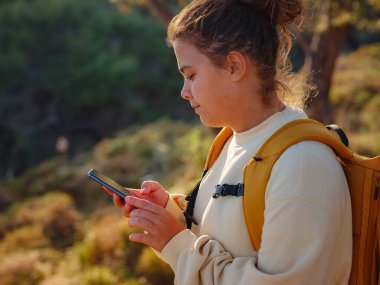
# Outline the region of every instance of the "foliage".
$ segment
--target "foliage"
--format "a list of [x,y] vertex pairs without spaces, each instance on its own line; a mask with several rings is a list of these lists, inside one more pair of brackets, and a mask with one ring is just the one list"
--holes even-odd
[[[167,118],[147,124],[166,113],[178,118],[194,118],[181,107],[179,96],[173,95],[180,89],[174,59],[164,42],[165,32],[162,26],[147,15],[146,11],[134,5],[153,1],[118,1],[127,3],[131,13],[121,15],[109,2],[101,0],[18,1],[0,1],[1,44],[0,73],[0,120],[0,154],[2,162],[0,176],[17,164],[20,170],[28,170],[0,185],[0,284],[81,285],[152,285],[171,284],[173,279],[172,271],[149,249],[129,241],[128,237],[133,231],[117,209],[112,205],[112,198],[104,193],[100,186],[87,178],[85,173],[91,168],[96,168],[128,187],[138,187],[144,179],[157,179],[171,192],[187,193],[199,178],[207,151],[214,134],[212,130]],[[345,55],[339,59],[332,89],[332,101],[337,112],[336,122],[350,132],[349,137],[353,148],[361,153],[370,155],[380,153],[380,126],[377,119],[377,113],[380,107],[379,64],[380,45],[372,44]],[[38,164],[41,158],[48,157],[55,153],[56,138],[60,135],[68,136],[70,144],[69,151]],[[359,18],[343,11],[335,18],[336,23]],[[373,13],[360,3],[360,13]],[[173,12],[178,1],[168,1]],[[359,1],[367,4],[376,5],[376,1]]]
[[83,267],[87,267],[94,264],[103,265],[114,266],[118,265],[122,267],[127,254],[128,234],[131,230],[129,229],[125,220],[121,219],[119,215],[111,215],[103,214],[94,226],[86,232],[86,236],[81,243],[77,245],[77,249],[78,256]]
[[[54,159],[39,166],[17,179],[18,183],[11,181],[2,187],[12,186],[14,205],[1,213],[0,220],[0,230],[3,236],[0,240],[0,276],[5,284],[78,285],[84,284],[107,285],[119,284],[124,285],[157,285],[172,284],[173,274],[169,267],[157,258],[151,249],[130,241],[128,237],[134,230],[128,227],[128,223],[114,207],[109,196],[98,185],[86,177],[86,172],[91,166],[106,172],[122,183],[129,186],[129,181],[136,181],[137,187],[141,180],[138,176],[145,177],[153,172],[164,181],[163,185],[172,191],[183,192],[189,191],[199,177],[207,150],[214,135],[209,129],[164,119],[143,127],[137,126],[125,130],[114,137],[103,140],[90,152],[73,161],[67,160],[58,162]],[[62,186],[51,188],[51,184],[45,181],[61,180]],[[73,194],[86,196],[86,204],[80,199],[75,200]],[[40,180],[40,187],[32,186],[36,180]],[[25,188],[27,195],[20,195]],[[53,189],[59,189],[64,192],[54,192]],[[69,179],[66,173],[71,173]]]
[[37,285],[43,279],[43,275],[38,266],[39,256],[38,252],[31,252],[27,253],[22,253],[14,254],[10,256],[5,260],[1,263],[0,270],[0,276],[1,284],[6,285]]
[[[210,129],[195,126],[181,122],[174,122],[168,119],[163,119],[155,123],[128,128],[117,135],[100,141],[91,151],[72,160],[62,158],[54,158],[31,169],[21,176],[9,181],[1,187],[11,195],[10,199],[14,202],[11,207],[3,209],[0,216],[0,265],[7,261],[0,274],[8,284],[76,285],[83,284],[159,285],[172,283],[173,273],[152,251],[139,244],[130,241],[129,236],[134,230],[128,227],[128,223],[113,206],[110,197],[95,183],[86,177],[86,172],[93,167],[105,172],[124,185],[138,187],[144,178],[152,177],[153,172],[167,189],[177,192],[188,192],[199,178],[207,151],[213,135]],[[25,277],[33,271],[36,277],[28,284]],[[22,261],[17,254],[24,254],[29,257]],[[15,279],[14,275],[19,275],[19,279]]]
[[[136,7],[128,16],[120,14],[116,7],[105,0],[86,0],[82,1],[68,0],[52,1],[34,0],[0,1],[0,23],[2,27],[0,31],[0,87],[0,129],[8,127],[1,132],[0,149],[7,148],[5,164],[0,167],[0,177],[7,172],[17,174],[44,158],[51,157],[56,151],[56,142],[59,135],[69,138],[69,154],[73,155],[91,146],[103,136],[109,135],[132,122],[144,122],[153,120],[165,113],[170,113],[181,101],[176,94],[180,84],[172,51],[165,44],[165,29],[142,10]],[[170,100],[173,104],[165,104]]]
[[[185,193],[190,190],[200,176],[207,151],[214,134],[210,129],[166,118],[153,123],[142,125],[135,125],[100,141],[93,149],[72,159],[65,157],[56,157],[32,168],[21,176],[0,185],[1,190],[12,203],[10,207],[2,207],[0,213],[0,278],[4,284],[77,285],[85,284],[104,285],[120,284],[125,285],[155,285],[172,284],[173,274],[168,266],[158,259],[151,249],[130,241],[128,237],[134,230],[128,227],[128,223],[112,204],[112,198],[103,191],[100,186],[86,177],[86,172],[91,168],[96,168],[105,173],[124,185],[138,187],[143,179],[156,179],[162,183],[166,189],[178,193]],[[334,78],[333,97],[339,114],[352,114],[352,119],[342,115],[336,123],[351,131],[349,137],[353,148],[363,154],[380,153],[380,135],[378,122],[374,120],[379,104],[379,91],[377,70],[379,45],[369,45],[349,54],[342,56],[338,62],[338,75]],[[362,128],[356,129],[356,124],[360,124]]]
[[181,184],[186,185],[188,181],[194,182],[200,176],[203,165],[205,152],[207,152],[212,138],[210,130],[204,128],[196,127],[191,128],[180,122],[174,123],[166,119],[162,119],[156,123],[149,124],[140,129],[135,128],[119,135],[115,140],[102,140],[94,149],[94,155],[93,157],[96,168],[100,170],[108,171],[112,172],[115,178],[125,184],[138,187],[142,180],[154,179],[160,181],[169,188],[175,187],[177,192],[183,192],[189,189],[181,187]]
[[168,265],[159,260],[156,254],[149,248],[145,248],[140,256],[138,260],[137,267],[137,272],[146,278],[149,283],[153,285],[167,284],[171,283],[174,277],[173,272]]
[[41,248],[50,246],[49,240],[44,235],[42,226],[38,224],[33,225],[29,225],[23,226],[7,232],[0,244],[0,254],[3,255],[22,250]]
[[[165,45],[163,40],[164,30],[157,25],[153,21],[137,11],[127,17],[118,14],[114,7],[105,1],[75,1],[71,0],[49,1],[33,0],[35,1],[14,1],[3,3],[1,8],[3,26],[8,28],[2,30],[1,36],[4,41],[2,47],[3,55],[1,65],[1,82],[6,95],[14,95],[16,86],[20,86],[22,90],[17,92],[21,98],[23,93],[34,93],[40,88],[44,88],[56,93],[65,94],[65,108],[101,106],[120,102],[120,93],[126,93],[130,100],[139,100],[127,94],[135,94],[139,90],[133,89],[141,84],[155,83],[159,79],[157,72],[164,72],[167,65],[169,51],[165,51]],[[147,68],[143,73],[138,68],[147,63]],[[87,21],[82,21],[85,14]],[[138,105],[137,101],[131,105]],[[14,33],[16,27],[18,32]]]
[[53,192],[37,198],[30,198],[19,204],[16,204],[10,211],[8,215],[13,223],[9,227],[14,229],[6,234],[4,238],[0,243],[0,249],[14,251],[20,248],[35,248],[52,246],[56,248],[61,249],[71,246],[80,233],[79,223],[80,221],[80,215],[74,206],[71,197],[66,194]]
[[333,86],[331,92],[332,103],[336,109],[337,121],[344,127],[352,131],[371,132],[380,132],[380,125],[377,118],[377,114],[380,106],[380,83],[379,85],[380,71],[378,67],[380,64],[380,44],[371,44],[373,45],[364,46],[352,53],[343,56],[338,60],[337,67],[337,72],[334,77]]
[[86,271],[83,275],[82,280],[82,284],[89,285],[104,285],[117,284],[117,282],[116,278],[113,273],[109,268],[105,267],[94,267]]
[[336,26],[343,25],[347,23],[354,25],[359,29],[364,30],[380,30],[380,21],[378,21],[378,17],[380,10],[380,6],[377,1],[367,0],[345,1],[336,0],[326,1],[315,1],[305,0],[304,3],[307,10],[311,12],[311,14],[307,19],[307,25],[308,29],[316,33],[321,33],[330,25]]
[[47,250],[36,250],[22,251],[10,254],[4,258],[0,258],[0,276],[1,284],[6,285],[38,285],[46,276],[50,274],[53,269],[56,265],[58,260],[61,256],[55,252],[49,249]]

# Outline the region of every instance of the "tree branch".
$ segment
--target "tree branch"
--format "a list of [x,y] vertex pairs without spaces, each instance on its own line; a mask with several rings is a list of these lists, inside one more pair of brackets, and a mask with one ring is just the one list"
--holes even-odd
[[146,0],[146,5],[149,10],[167,27],[170,21],[173,17],[174,16],[171,12],[166,5],[162,4],[162,2],[158,0]]

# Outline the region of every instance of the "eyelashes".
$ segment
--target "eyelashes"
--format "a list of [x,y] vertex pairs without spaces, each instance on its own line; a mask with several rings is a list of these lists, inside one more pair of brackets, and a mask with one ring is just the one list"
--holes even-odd
[[190,80],[191,82],[194,78],[195,74],[192,74],[188,76],[184,76],[185,81],[186,80]]

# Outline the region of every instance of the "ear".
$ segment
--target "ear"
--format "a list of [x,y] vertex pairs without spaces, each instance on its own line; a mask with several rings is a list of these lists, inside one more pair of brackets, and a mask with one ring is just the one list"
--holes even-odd
[[247,60],[246,56],[242,53],[238,51],[230,51],[226,57],[225,63],[225,67],[230,73],[230,78],[235,82],[239,81],[243,78],[247,71]]

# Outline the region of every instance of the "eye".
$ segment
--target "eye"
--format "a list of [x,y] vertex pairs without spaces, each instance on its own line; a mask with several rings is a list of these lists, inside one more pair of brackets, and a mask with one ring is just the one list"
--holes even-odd
[[192,74],[188,76],[185,76],[185,79],[188,80],[192,81],[194,78],[195,74]]

